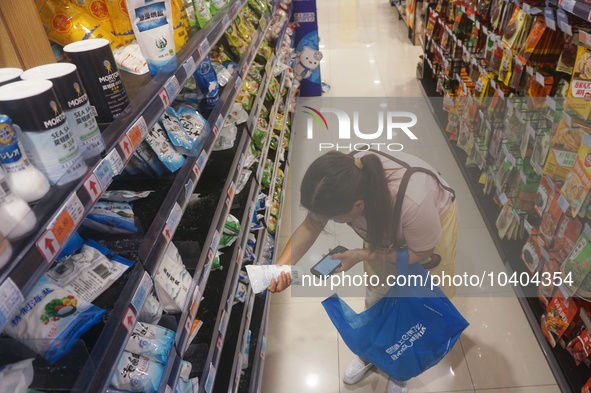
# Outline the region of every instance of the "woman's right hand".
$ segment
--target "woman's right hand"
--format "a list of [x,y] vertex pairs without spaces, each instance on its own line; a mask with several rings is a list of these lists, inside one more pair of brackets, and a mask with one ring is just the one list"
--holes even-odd
[[268,287],[267,289],[269,292],[276,293],[281,292],[288,288],[291,284],[291,277],[290,273],[282,272],[277,279],[272,279],[271,283]]

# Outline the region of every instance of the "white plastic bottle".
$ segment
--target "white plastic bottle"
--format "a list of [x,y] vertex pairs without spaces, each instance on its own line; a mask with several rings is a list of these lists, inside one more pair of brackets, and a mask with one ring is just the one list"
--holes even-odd
[[37,221],[35,216],[26,202],[14,194],[10,189],[7,183],[3,172],[0,170],[0,232],[6,235],[8,239],[13,239],[18,238],[26,234],[35,228]]
[[24,149],[20,146],[17,135],[14,129],[11,119],[5,115],[0,115],[0,162],[6,173],[6,180],[10,188],[15,194],[23,199],[27,202],[33,202],[42,198],[50,190],[50,185],[43,173],[33,166],[28,159]]

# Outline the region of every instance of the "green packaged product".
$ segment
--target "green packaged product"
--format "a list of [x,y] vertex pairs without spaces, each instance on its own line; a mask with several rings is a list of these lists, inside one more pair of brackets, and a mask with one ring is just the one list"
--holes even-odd
[[273,128],[278,131],[280,131],[283,127],[284,117],[282,113],[277,113],[273,123]]
[[245,53],[248,47],[248,43],[243,40],[238,33],[238,30],[234,22],[226,29],[225,36],[231,46],[231,50],[235,52],[238,57],[242,57]]
[[260,118],[264,119],[268,119],[270,114],[269,111],[269,110],[266,106],[262,105],[260,109],[260,115],[259,113]]
[[278,201],[274,201],[271,206],[270,209],[270,214],[275,217],[278,217],[279,211],[279,203]]
[[272,77],[269,83],[266,99],[269,101],[274,101],[278,94],[279,93],[280,85],[276,78]]
[[249,7],[260,17],[269,9],[268,4],[263,0],[249,0],[248,3]]
[[278,137],[274,132],[271,137],[270,144],[270,149],[273,150],[277,150],[277,149],[279,142]]
[[244,19],[245,23],[247,23],[250,29],[255,33],[259,25],[259,20],[256,15],[252,10],[250,7],[244,7],[242,10],[242,15]]
[[255,58],[257,62],[266,64],[270,59],[272,55],[273,51],[273,49],[269,46],[267,42],[266,41],[261,44],[261,45],[259,49]]
[[225,224],[218,248],[222,249],[221,248],[229,246],[236,240],[240,231],[240,223],[237,218],[230,214],[227,219]]
[[212,17],[210,11],[210,7],[209,0],[193,0],[193,4],[198,25],[202,29]]
[[235,24],[236,28],[237,26],[238,33],[242,39],[246,42],[251,42],[256,32],[256,30],[252,30],[250,29],[250,25],[246,23],[242,15],[238,13],[234,20]]
[[275,217],[271,216],[270,216],[267,223],[267,229],[270,234],[275,234],[276,230],[277,220]]
[[259,127],[258,126],[253,134],[253,138],[252,138],[254,145],[258,148],[256,149],[261,150],[264,148],[265,144],[268,135],[267,130]]
[[226,2],[226,0],[211,0],[209,1],[210,5],[210,12],[212,16],[216,15],[217,13],[221,9],[225,6]]

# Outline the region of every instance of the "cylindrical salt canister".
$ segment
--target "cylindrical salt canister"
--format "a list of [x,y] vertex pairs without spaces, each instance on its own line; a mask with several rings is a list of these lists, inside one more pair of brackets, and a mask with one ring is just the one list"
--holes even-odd
[[35,67],[25,71],[20,77],[24,80],[45,79],[51,81],[56,94],[65,113],[69,124],[80,148],[83,158],[87,160],[98,155],[105,150],[105,145],[97,122],[86,92],[78,74],[76,65],[69,63],[54,63]]
[[23,72],[21,68],[14,68],[9,67],[5,68],[0,68],[0,86],[20,80],[20,77]]
[[18,137],[21,141],[30,160],[36,168],[42,171],[51,183],[61,185],[77,179],[84,175],[87,168],[80,152],[79,147],[53,89],[53,82],[46,80],[28,80],[16,82],[0,87],[0,113],[7,114],[20,129],[16,127]]
[[64,51],[78,68],[80,77],[86,90],[90,101],[96,109],[98,122],[104,124],[111,123],[129,105],[129,100],[118,70],[108,39],[88,39],[64,46]]

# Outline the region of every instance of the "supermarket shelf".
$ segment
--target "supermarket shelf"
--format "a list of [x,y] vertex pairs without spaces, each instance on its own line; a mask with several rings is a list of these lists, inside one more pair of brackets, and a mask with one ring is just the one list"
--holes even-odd
[[264,309],[260,329],[258,336],[256,348],[253,361],[249,391],[259,393],[261,388],[263,370],[266,350],[266,346],[269,316],[270,312],[270,304],[271,296],[267,295],[264,301]]
[[[482,189],[477,186],[481,170],[473,168],[466,168],[464,164],[466,156],[464,152],[457,148],[453,142],[448,139],[445,131],[446,117],[442,109],[433,107],[430,97],[438,96],[433,85],[435,83],[426,79],[420,82],[421,89],[437,122],[460,169],[463,175],[500,256],[509,275],[524,268],[522,263],[520,269],[513,261],[520,264],[521,244],[499,239],[495,223],[501,209],[488,197],[483,194]],[[561,391],[565,393],[579,391],[588,378],[567,367],[572,360],[556,349],[550,346],[541,331],[539,318],[534,311],[540,308],[537,297],[533,298],[527,296],[520,286],[512,286],[533,332],[543,352]],[[573,378],[579,386],[572,384]]]
[[[206,366],[200,379],[201,387],[208,393],[213,392],[220,360],[226,339],[226,335],[230,318],[233,310],[233,304],[234,296],[238,282],[239,274],[242,264],[242,259],[248,236],[250,229],[250,225],[242,225],[240,234],[238,238],[241,239],[239,246],[234,248],[234,252],[230,261],[230,265],[232,270],[228,272],[226,283],[220,304],[225,306],[219,308],[214,328],[214,335],[211,339],[210,349],[206,361]],[[249,197],[249,208],[244,211],[242,218],[240,222],[248,224],[252,221],[252,216],[254,213],[254,207],[258,193],[258,186],[253,181]]]
[[255,301],[255,296],[250,286],[247,295],[247,301],[244,306],[243,316],[242,316],[240,328],[238,331],[244,333],[239,337],[235,347],[233,362],[229,379],[231,385],[229,386],[227,391],[231,393],[235,393],[239,390],[239,385],[242,369],[242,354],[245,348],[247,341],[248,333],[252,316],[252,313]]
[[140,247],[140,257],[145,263],[146,268],[152,275],[156,272],[167,245],[173,236],[191,195],[199,181],[200,175],[207,162],[212,150],[219,131],[222,127],[225,119],[239,92],[243,81],[265,37],[266,27],[278,5],[277,1],[272,12],[265,15],[261,20],[257,33],[239,64],[239,75],[235,75],[228,84],[232,83],[230,89],[226,88],[220,98],[220,104],[210,115],[208,119],[212,132],[208,138],[200,155],[188,158],[179,172],[172,187],[157,216],[147,233],[144,241]]
[[[37,228],[29,236],[13,242],[13,259],[0,274],[0,290],[8,290],[14,284],[25,297],[40,278],[47,270],[63,246],[116,175],[120,174],[136,148],[148,133],[149,129],[179,93],[180,87],[186,82],[209,51],[210,43],[216,43],[242,7],[246,4],[246,0],[238,0],[230,6],[218,13],[206,27],[194,34],[186,45],[177,55],[177,66],[175,71],[159,73],[146,83],[123,113],[102,133],[107,148],[102,158],[97,158],[88,163],[89,168],[81,180],[58,187],[53,187],[49,194],[36,204],[33,210],[38,222]],[[11,308],[15,308],[19,304],[14,304]]]

